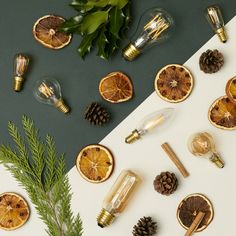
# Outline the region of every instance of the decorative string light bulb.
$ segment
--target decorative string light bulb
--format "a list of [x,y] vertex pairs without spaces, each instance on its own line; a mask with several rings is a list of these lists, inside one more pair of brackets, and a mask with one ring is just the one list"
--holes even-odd
[[206,17],[209,23],[213,29],[214,31],[218,36],[221,42],[225,43],[227,41],[227,37],[224,26],[224,22],[222,14],[220,9],[219,6],[215,5],[214,5],[207,7],[206,12]]
[[157,130],[158,131],[162,128],[166,127],[168,125],[172,118],[174,113],[174,109],[172,108],[166,108],[161,110],[160,110],[150,114],[142,120],[138,126],[125,140],[125,142],[129,144],[134,142],[139,139],[143,136],[147,134]]
[[22,90],[24,79],[23,75],[24,76],[27,70],[29,62],[29,57],[23,54],[16,54],[14,58],[14,86],[13,84],[14,91],[18,92]]
[[198,133],[194,134],[189,138],[188,142],[188,146],[189,150],[193,155],[207,158],[217,166],[217,167],[222,168],[224,167],[224,162],[221,158],[216,149],[215,143],[213,138],[210,134],[206,132],[201,132],[203,133]]
[[60,85],[57,80],[51,79],[44,79],[37,82],[34,89],[34,95],[35,97],[39,102],[51,105],[55,107],[59,110],[64,113],[68,113],[70,110],[70,108],[66,105],[65,104],[62,98],[61,89]]
[[141,52],[150,46],[165,40],[169,37],[169,32],[173,25],[173,20],[169,13],[168,13],[162,9],[157,8],[153,8],[145,12],[141,18],[140,22],[136,31],[136,32],[132,38],[131,42],[129,44],[123,51],[123,57],[128,60],[131,61],[141,54]]

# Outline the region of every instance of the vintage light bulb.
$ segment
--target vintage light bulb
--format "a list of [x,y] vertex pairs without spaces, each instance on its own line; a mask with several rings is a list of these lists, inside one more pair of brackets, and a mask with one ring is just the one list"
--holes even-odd
[[169,13],[162,9],[158,8],[152,8],[144,13],[140,20],[140,21],[135,34],[133,36],[130,43],[129,44],[123,51],[123,57],[128,60],[131,61],[141,54],[144,50],[150,46],[165,40],[169,37],[170,30],[172,27],[174,22],[172,18]]
[[213,29],[214,31],[218,36],[221,42],[225,43],[227,41],[227,37],[224,26],[224,22],[220,8],[216,5],[212,5],[212,6],[207,7],[206,12],[206,17],[209,23]]
[[21,54],[16,54],[14,58],[14,83],[13,87],[16,92],[18,92],[22,90],[22,86],[24,81],[24,76],[27,70],[29,62],[29,57],[25,55]]
[[215,143],[213,138],[210,134],[206,132],[201,132],[203,133],[198,133],[194,134],[189,138],[188,142],[188,146],[189,150],[193,155],[207,158],[217,166],[217,167],[222,168],[224,167],[224,162],[216,150]]
[[36,84],[34,90],[34,95],[36,99],[40,102],[51,105],[55,107],[59,110],[64,113],[68,113],[70,109],[69,108],[64,102],[62,98],[61,89],[60,85],[57,80],[48,78],[46,78],[44,79],[36,82]]
[[167,126],[171,120],[172,116],[173,118],[174,109],[172,108],[164,108],[166,109],[159,110],[151,114],[150,114],[142,120],[138,126],[125,140],[125,142],[129,144],[132,143],[141,138],[141,136],[142,136],[157,130],[157,131]]
[[105,227],[109,225],[113,222],[115,218],[118,214],[122,213],[128,202],[131,198],[137,186],[141,181],[141,180],[138,175],[137,175],[133,172],[129,170],[123,170],[114,184],[106,196],[103,202],[103,207],[100,213],[97,218],[97,222],[100,227]]

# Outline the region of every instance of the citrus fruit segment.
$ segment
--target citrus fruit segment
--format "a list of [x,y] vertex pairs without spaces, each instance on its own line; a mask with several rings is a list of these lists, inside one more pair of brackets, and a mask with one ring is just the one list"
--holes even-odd
[[109,178],[113,170],[114,162],[114,160],[112,155],[110,151],[105,147],[97,144],[98,145],[91,145],[87,146],[81,150],[77,158],[76,163],[77,168],[82,177],[86,180],[93,183],[99,183],[103,182]]
[[175,64],[170,64],[172,65],[168,65],[163,68],[158,72],[156,77],[154,86],[155,86],[156,93],[164,100],[173,103],[177,103],[182,101],[186,99],[190,94],[193,88],[193,77],[190,71],[185,67],[181,65]]
[[60,28],[61,24],[65,22],[65,19],[61,17],[52,15],[47,15],[42,17],[37,20],[33,27],[33,34],[36,40],[43,45],[48,48],[55,49],[60,49],[64,47],[70,43],[71,39],[72,36],[59,31],[59,26]]
[[20,227],[24,224],[25,224],[28,219],[30,214],[28,205],[24,199],[20,196],[14,193],[4,193],[0,195],[0,228],[4,230],[14,230]]
[[226,93],[228,97],[232,102],[236,104],[236,77],[235,77],[231,79],[227,82],[226,89]]
[[198,227],[196,231],[197,232],[203,231],[210,224],[213,219],[214,215],[214,212],[212,204],[208,198],[201,194],[192,194],[183,199],[179,205],[177,211],[177,216],[178,220],[182,227],[183,227],[187,230],[189,228],[199,212],[201,212],[205,213],[205,215],[202,221]]
[[113,103],[119,103],[127,101],[131,99],[133,95],[133,87],[131,82],[127,75],[124,74],[120,72],[114,72],[109,74],[100,81],[99,87],[99,91],[102,97],[107,101]]
[[211,123],[218,128],[224,129],[227,130],[235,130],[236,128],[236,104],[232,103],[230,99],[226,96],[224,96],[219,98],[211,105],[211,106],[208,113],[208,117]]

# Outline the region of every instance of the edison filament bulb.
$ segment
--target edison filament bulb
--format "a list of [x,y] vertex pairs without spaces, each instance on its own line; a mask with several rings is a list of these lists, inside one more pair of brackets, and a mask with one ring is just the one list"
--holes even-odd
[[160,43],[169,38],[170,34],[170,32],[174,23],[173,19],[169,13],[162,9],[158,8],[152,8],[144,13],[140,20],[139,24],[136,31],[127,47],[124,48],[123,53],[123,57],[128,60],[131,61],[135,59],[137,57],[146,49],[153,45]]
[[168,126],[174,114],[174,109],[172,108],[164,108],[166,109],[159,110],[146,116],[140,123],[135,130],[133,130],[131,134],[125,139],[125,142],[129,144],[134,142],[139,139],[143,136],[149,133],[156,132],[154,131],[158,132],[162,129]]
[[97,218],[98,227],[99,226],[103,228],[111,224],[114,220],[116,216],[123,212],[123,211],[133,195],[138,185],[141,181],[140,177],[132,171],[128,170],[123,170],[110,190],[106,196],[103,202],[103,207],[100,213]]
[[70,109],[64,102],[62,98],[61,88],[59,83],[57,80],[49,78],[45,78],[45,79],[38,81],[36,83],[34,90],[34,95],[35,97],[39,102],[54,106],[55,107],[59,110],[64,113],[68,113],[70,110]]

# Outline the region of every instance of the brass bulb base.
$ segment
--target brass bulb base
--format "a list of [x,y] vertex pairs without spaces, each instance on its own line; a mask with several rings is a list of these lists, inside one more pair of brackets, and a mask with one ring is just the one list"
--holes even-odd
[[214,153],[213,153],[210,159],[212,163],[213,162],[217,167],[222,168],[223,168],[225,164],[224,163],[224,162],[219,155],[220,154]]
[[216,32],[221,42],[226,43],[227,41],[227,37],[224,27],[221,28],[216,31]]
[[129,144],[133,143],[134,142],[139,139],[140,139],[140,135],[138,131],[139,130],[134,130],[127,138],[126,136],[125,142]]
[[131,61],[132,61],[141,54],[140,50],[135,47],[131,42],[127,47],[124,48],[123,52],[123,56],[126,60]]
[[24,78],[19,76],[15,76],[14,79],[13,87],[14,91],[18,92],[22,90],[24,79]]
[[114,221],[115,217],[114,215],[109,212],[105,209],[103,208],[97,218],[98,227],[99,225],[102,229],[103,228],[110,225]]
[[55,103],[55,107],[59,110],[64,113],[64,114],[69,113],[70,109],[64,102],[61,98],[60,100],[59,100]]

